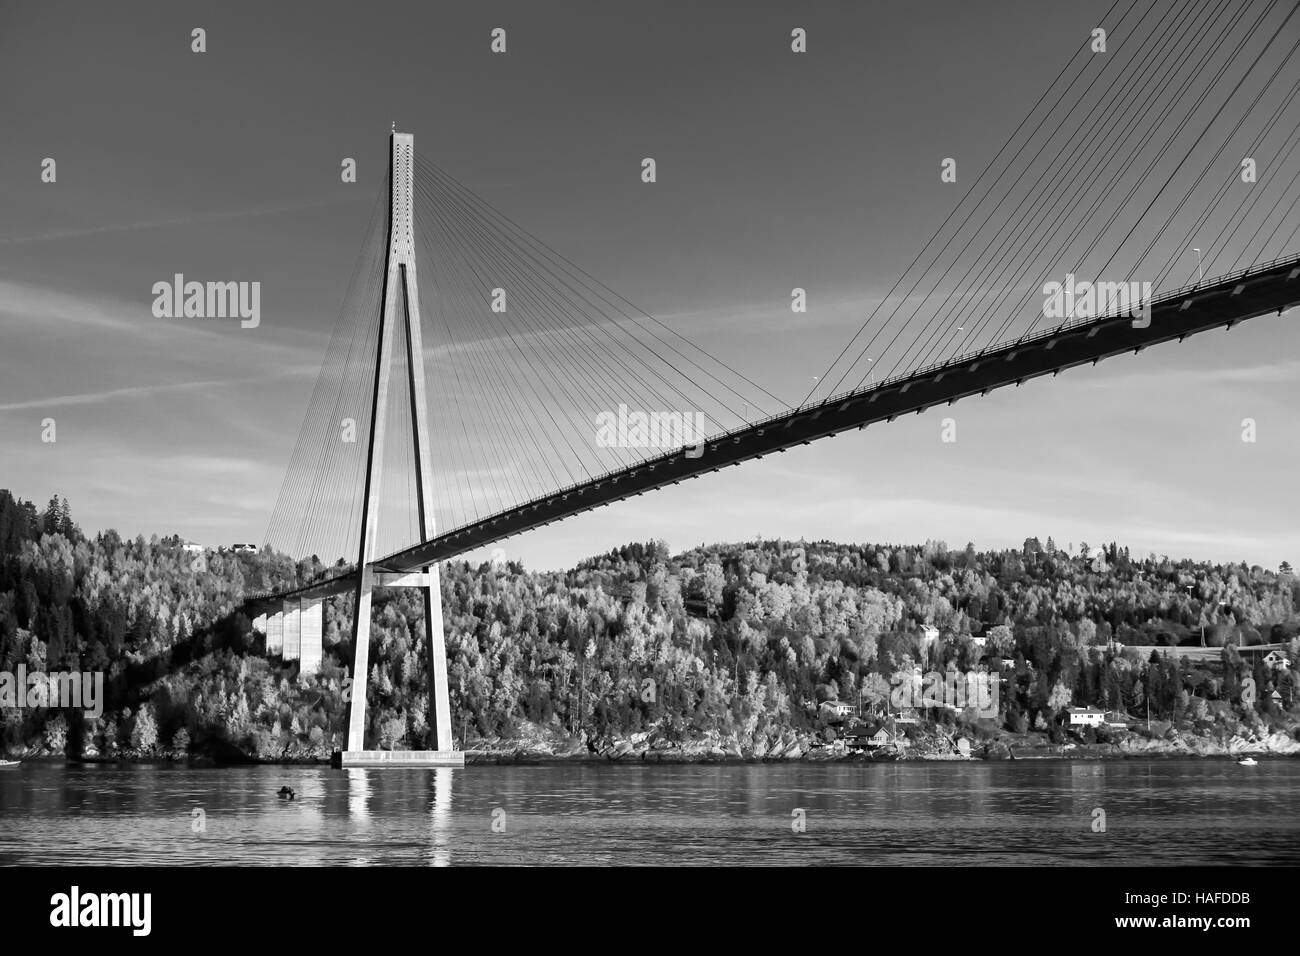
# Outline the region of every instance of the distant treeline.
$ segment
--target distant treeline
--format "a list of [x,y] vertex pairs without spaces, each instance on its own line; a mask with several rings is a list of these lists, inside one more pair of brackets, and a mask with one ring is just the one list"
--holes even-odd
[[[1291,570],[1135,557],[1116,544],[1060,548],[1034,538],[1015,550],[984,552],[932,542],[920,546],[764,541],[694,548],[675,555],[660,541],[621,547],[560,573],[450,561],[442,566],[444,625],[456,739],[515,735],[523,721],[551,724],[593,738],[618,737],[653,728],[675,740],[711,731],[745,741],[787,730],[825,731],[821,701],[836,699],[883,713],[893,677],[901,671],[987,668],[1006,677],[996,724],[1015,732],[1034,727],[1056,733],[1066,706],[1090,705],[1182,722],[1206,732],[1293,726],[1294,678],[1230,647],[1281,641],[1295,660],[1299,583]],[[312,580],[331,571],[316,558],[298,562],[276,552],[189,554],[178,537],[125,540],[111,530],[88,539],[75,525],[65,500],[54,498],[43,511],[0,490],[0,669],[104,671],[107,701],[102,718],[43,708],[2,711],[0,743],[10,751],[39,747],[76,754],[207,752],[274,757],[341,748],[350,649],[351,596],[336,597],[325,605],[325,662],[315,678],[298,679],[297,665],[266,658],[263,639],[241,611],[245,594]],[[427,735],[422,610],[416,591],[377,591],[370,680],[370,747],[423,746]],[[1133,650],[1133,645],[1201,644],[1225,646],[1219,660],[1193,666]],[[1243,707],[1239,691],[1246,676],[1254,678],[1258,700]],[[970,715],[935,714],[947,722],[974,721]]]

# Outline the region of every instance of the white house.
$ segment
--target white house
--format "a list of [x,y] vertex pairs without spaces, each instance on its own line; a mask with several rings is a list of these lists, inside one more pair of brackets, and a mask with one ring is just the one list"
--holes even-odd
[[827,713],[836,717],[844,717],[849,715],[853,712],[853,708],[850,704],[836,700],[823,702],[821,706],[822,711]]
[[1069,723],[1071,727],[1087,726],[1096,727],[1102,725],[1105,721],[1106,715],[1105,711],[1091,707],[1072,707],[1068,709],[1069,717]]
[[1290,668],[1291,663],[1288,657],[1282,652],[1278,650],[1271,650],[1263,659],[1263,663],[1272,670],[1286,670]]
[[183,551],[191,553],[202,553],[205,551],[205,547],[201,544],[190,541],[186,541],[183,545]]

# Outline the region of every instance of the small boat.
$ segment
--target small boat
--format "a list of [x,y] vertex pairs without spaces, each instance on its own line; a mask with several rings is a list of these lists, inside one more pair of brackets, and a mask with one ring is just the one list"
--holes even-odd
[[0,760],[0,769],[6,769],[18,767],[20,765],[20,761]]
[[1256,766],[1258,762],[1254,758],[1250,757],[1246,757],[1237,761],[1239,765],[1246,766]]

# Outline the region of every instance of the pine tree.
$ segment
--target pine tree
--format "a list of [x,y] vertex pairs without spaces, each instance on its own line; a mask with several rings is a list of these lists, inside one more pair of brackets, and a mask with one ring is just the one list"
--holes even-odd
[[60,534],[65,520],[59,497],[53,494],[42,516],[42,533],[51,535]]
[[61,499],[60,510],[59,533],[70,540],[73,540],[79,536],[75,525],[72,520],[70,507],[67,499],[65,497]]

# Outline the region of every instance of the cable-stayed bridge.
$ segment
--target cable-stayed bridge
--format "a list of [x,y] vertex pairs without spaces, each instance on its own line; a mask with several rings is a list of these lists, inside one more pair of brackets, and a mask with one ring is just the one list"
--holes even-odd
[[423,593],[432,736],[430,751],[404,755],[366,751],[365,687],[354,690],[344,763],[460,762],[451,743],[438,562],[566,517],[790,448],[1082,365],[1300,305],[1300,215],[1299,3],[1159,0],[1107,13],[1108,50],[1086,39],[969,189],[938,183],[960,197],[943,223],[802,399],[788,403],[675,328],[634,306],[414,151],[413,135],[393,131],[388,179],[376,205],[268,530],[267,542],[292,555],[345,556],[324,578],[249,601],[267,612],[267,647],[312,669],[320,658],[321,600],[334,593],[354,593],[353,675],[367,675],[371,595],[375,587],[416,586]]

